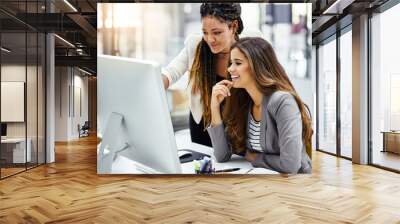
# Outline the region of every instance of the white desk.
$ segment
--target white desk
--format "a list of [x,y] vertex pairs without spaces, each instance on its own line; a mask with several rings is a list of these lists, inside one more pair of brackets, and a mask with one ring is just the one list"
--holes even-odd
[[[191,142],[190,133],[188,129],[186,129],[175,133],[176,142],[178,150],[183,149],[188,149],[211,155],[213,167],[217,170],[233,168],[240,168],[240,170],[233,172],[229,172],[229,174],[243,174],[247,173],[252,174],[278,174],[277,172],[268,169],[260,168],[255,168],[247,161],[242,157],[233,155],[230,161],[223,163],[217,163],[213,155],[213,148],[205,146]],[[137,164],[133,161],[127,158],[119,155],[113,164],[112,173],[119,174],[132,174],[143,173],[142,170],[144,169],[138,169]],[[182,174],[195,174],[194,165],[192,162],[182,164]]]
[[[26,138],[28,143],[25,152],[25,138],[8,138],[4,139],[1,139],[1,144],[7,147],[12,145],[12,156],[13,158],[12,163],[25,163],[26,157],[28,162],[32,161],[31,160],[31,145],[32,143],[30,138]],[[6,151],[7,149],[3,150]]]

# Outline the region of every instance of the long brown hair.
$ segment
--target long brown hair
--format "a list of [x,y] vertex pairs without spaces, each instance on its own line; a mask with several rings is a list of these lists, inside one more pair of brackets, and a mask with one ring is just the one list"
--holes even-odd
[[[216,78],[217,76],[215,71],[216,59],[216,55],[212,53],[210,48],[204,39],[202,39],[196,49],[194,60],[190,72],[189,80],[192,85],[192,93],[200,92],[202,105],[203,105],[203,121],[204,127],[207,127],[211,121],[211,110],[210,106],[211,100],[211,94],[212,86],[216,84]],[[234,21],[238,21],[238,26],[236,30],[236,39],[238,39],[238,35],[243,31],[243,24],[240,16],[241,12],[240,4],[236,3],[203,3],[200,8],[201,19],[207,16],[213,16],[221,22],[227,23],[230,28]]]
[[[307,151],[311,159],[311,148],[307,148],[311,146],[311,140],[313,132],[311,124],[311,120],[308,109],[299,96],[289,79],[284,69],[279,62],[271,45],[266,40],[256,37],[251,38],[243,38],[236,42],[230,49],[236,48],[242,52],[249,62],[251,72],[255,78],[257,87],[264,95],[268,95],[276,91],[284,91],[290,93],[294,98],[300,110],[302,122],[302,134],[303,142],[306,146]],[[222,115],[224,123],[227,129],[227,134],[233,150],[239,154],[245,152],[246,148],[246,135],[247,117],[250,104],[252,101],[249,95],[245,89],[231,89],[231,97],[226,98],[226,102],[224,106]]]

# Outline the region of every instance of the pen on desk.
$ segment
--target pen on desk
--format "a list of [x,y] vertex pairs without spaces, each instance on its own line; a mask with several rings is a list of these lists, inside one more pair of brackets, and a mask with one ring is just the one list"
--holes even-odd
[[240,168],[229,168],[231,169],[226,169],[218,170],[214,171],[217,173],[222,172],[232,172],[240,170]]

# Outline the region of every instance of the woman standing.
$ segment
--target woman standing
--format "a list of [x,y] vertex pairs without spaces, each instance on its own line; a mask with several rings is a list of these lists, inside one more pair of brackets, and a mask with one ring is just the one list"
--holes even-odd
[[192,141],[201,144],[211,146],[211,142],[205,127],[207,127],[211,120],[211,109],[210,107],[212,87],[219,81],[227,78],[227,69],[229,61],[229,54],[231,46],[235,43],[243,29],[243,24],[240,16],[241,12],[241,8],[239,4],[235,3],[203,3],[200,8],[203,36],[190,35],[185,41],[185,46],[178,56],[171,61],[168,66],[162,69],[164,86],[167,88],[179,79],[185,72],[189,71],[189,86],[191,93],[189,98],[190,104],[190,132]]

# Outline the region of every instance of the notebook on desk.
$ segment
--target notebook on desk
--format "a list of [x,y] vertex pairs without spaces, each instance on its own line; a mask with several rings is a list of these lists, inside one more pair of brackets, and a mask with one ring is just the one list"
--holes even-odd
[[216,171],[217,170],[221,170],[235,168],[240,168],[240,170],[234,171],[233,172],[221,173],[219,174],[279,174],[279,173],[273,170],[268,169],[264,168],[256,168],[251,166],[250,163],[246,163],[246,165],[243,165],[238,162],[232,162],[230,163],[216,163],[214,167]]
[[249,170],[248,171],[246,174],[280,174],[277,172],[269,169],[263,168],[253,168]]
[[224,173],[225,172],[219,173],[222,174],[279,174],[278,172],[264,168],[241,168],[241,169],[236,171]]

